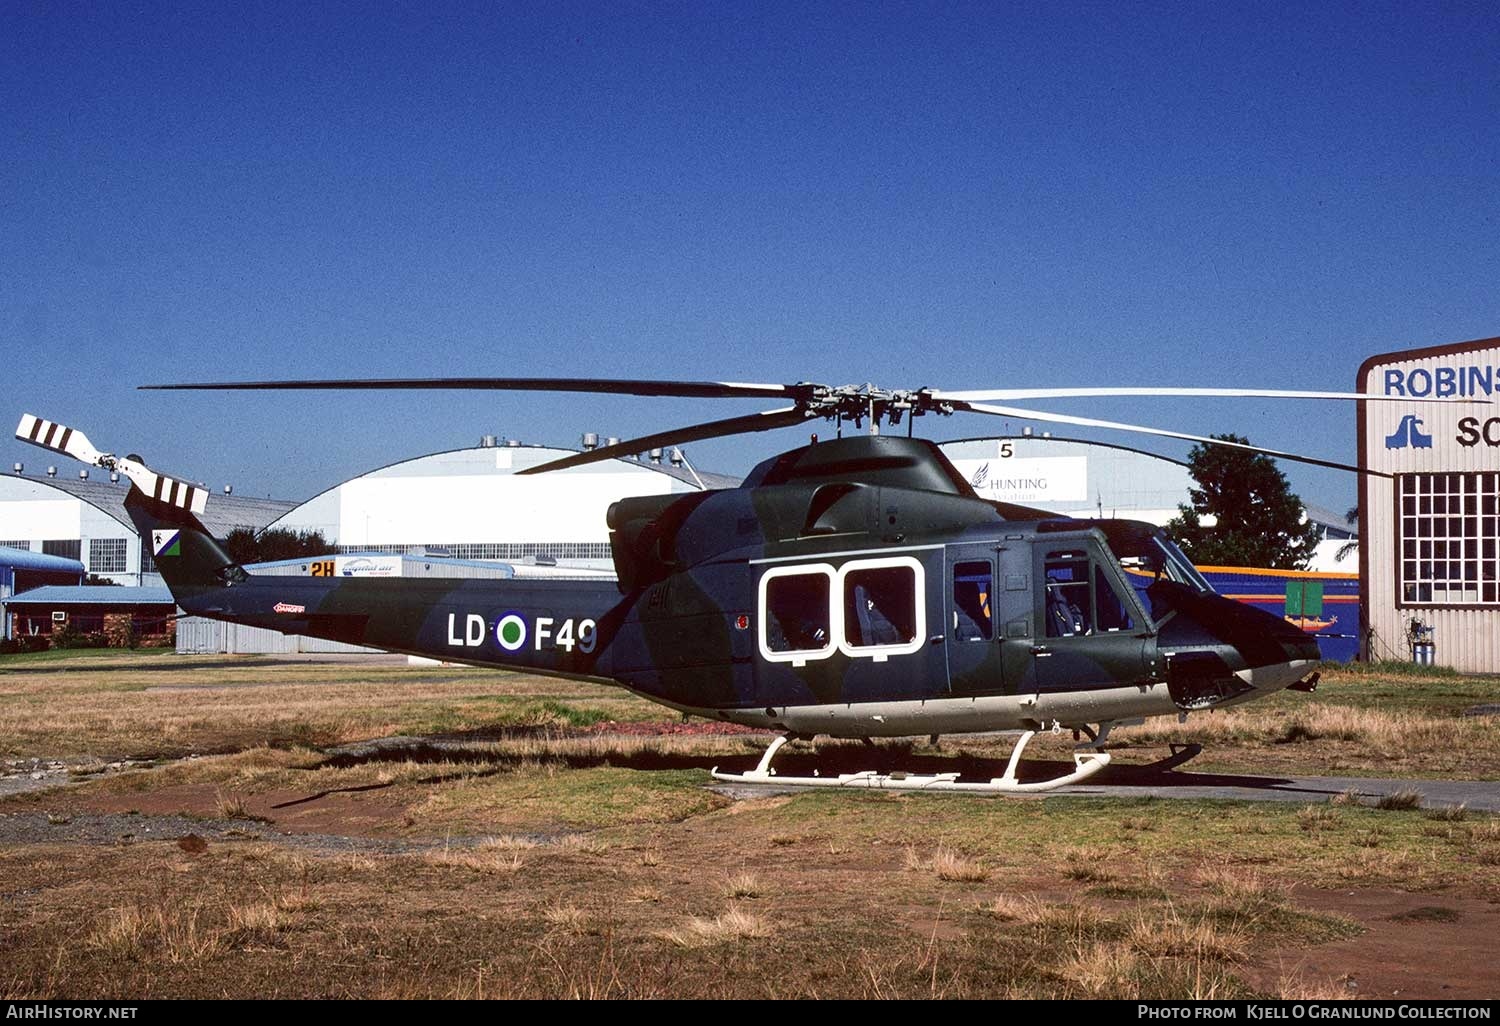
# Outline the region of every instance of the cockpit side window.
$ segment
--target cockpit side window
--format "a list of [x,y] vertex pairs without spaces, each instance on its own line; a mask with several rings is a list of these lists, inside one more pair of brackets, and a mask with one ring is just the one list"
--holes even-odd
[[1044,574],[1046,636],[1051,637],[1067,637],[1091,633],[1093,627],[1089,577],[1089,559],[1084,551],[1055,551],[1047,553]]
[[1094,569],[1094,593],[1097,613],[1096,620],[1099,629],[1105,632],[1126,631],[1133,630],[1135,625],[1127,603],[1118,592],[1112,580],[1102,566],[1095,564]]
[[1044,574],[1045,600],[1044,618],[1047,638],[1067,637],[1134,630],[1135,623],[1131,605],[1123,596],[1103,564],[1083,550],[1059,550],[1046,553]]

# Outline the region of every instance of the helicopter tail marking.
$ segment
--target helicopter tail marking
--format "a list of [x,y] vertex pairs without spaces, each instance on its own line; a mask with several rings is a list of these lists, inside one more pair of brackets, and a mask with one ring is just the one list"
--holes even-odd
[[69,456],[83,463],[124,474],[143,494],[152,499],[197,514],[204,512],[208,495],[207,489],[153,471],[137,458],[121,457],[99,451],[81,431],[25,413],[16,430],[16,438],[46,449]]

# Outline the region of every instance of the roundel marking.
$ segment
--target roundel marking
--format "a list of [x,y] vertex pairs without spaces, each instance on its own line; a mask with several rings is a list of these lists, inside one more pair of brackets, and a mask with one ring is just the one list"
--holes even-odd
[[497,642],[504,650],[513,652],[518,650],[525,644],[527,635],[527,626],[525,620],[519,615],[515,613],[510,613],[499,619],[493,631]]

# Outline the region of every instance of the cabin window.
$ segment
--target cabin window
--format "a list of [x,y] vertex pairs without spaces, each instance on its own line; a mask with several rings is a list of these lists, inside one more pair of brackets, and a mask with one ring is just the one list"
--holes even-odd
[[953,583],[954,634],[958,641],[988,641],[993,637],[991,596],[993,583],[993,571],[990,561],[962,561],[954,566]]
[[834,573],[831,567],[822,565],[813,567],[777,568],[766,572],[761,581],[761,647],[763,655],[773,661],[788,661],[799,664],[810,658],[821,658],[831,653],[835,646],[835,633],[832,618],[832,598],[834,587]]
[[845,619],[845,641],[853,648],[884,647],[909,644],[916,636],[916,610],[917,600],[914,571],[909,567],[898,566],[854,570],[844,574]]
[[776,567],[765,572],[760,581],[760,654],[770,662],[790,662],[795,666],[830,656],[836,650],[850,657],[883,661],[890,656],[915,652],[924,645],[926,627],[923,565],[909,556],[852,561],[837,569],[827,564]]
[[852,656],[868,656],[880,661],[891,655],[910,653],[922,647],[925,628],[925,611],[922,567],[918,561],[909,557],[855,561],[839,570],[840,590],[843,598],[841,650]]

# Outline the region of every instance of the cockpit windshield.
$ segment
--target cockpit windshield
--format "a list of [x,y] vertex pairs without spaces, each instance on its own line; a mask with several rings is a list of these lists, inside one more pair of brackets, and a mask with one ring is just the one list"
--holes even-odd
[[1212,592],[1212,587],[1174,542],[1162,534],[1150,537],[1150,543],[1138,557],[1139,570],[1153,574],[1154,580],[1168,579],[1202,592]]
[[1141,596],[1155,623],[1159,624],[1170,610],[1149,589],[1159,581],[1171,581],[1202,593],[1212,593],[1212,588],[1182,551],[1158,528],[1139,522],[1113,521],[1099,524],[1107,536],[1112,550],[1119,560],[1128,580]]

